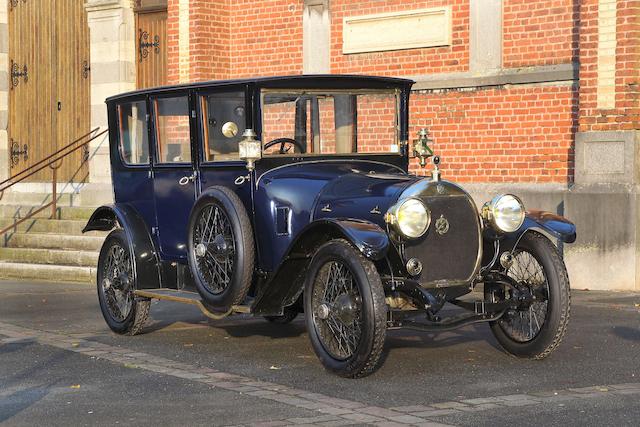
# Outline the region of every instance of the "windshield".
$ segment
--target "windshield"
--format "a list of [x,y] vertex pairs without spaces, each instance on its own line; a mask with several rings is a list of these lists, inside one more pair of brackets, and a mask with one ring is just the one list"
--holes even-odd
[[312,154],[319,155],[361,153],[399,153],[399,100],[398,91],[393,90],[377,91],[372,90],[332,91],[321,91],[265,90],[262,94],[262,136],[264,156],[280,155]]

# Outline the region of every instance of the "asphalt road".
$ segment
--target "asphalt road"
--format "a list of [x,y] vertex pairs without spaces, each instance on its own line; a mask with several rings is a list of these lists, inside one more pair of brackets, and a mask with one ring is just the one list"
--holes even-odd
[[518,360],[501,351],[486,325],[477,325],[446,333],[432,334],[395,330],[388,333],[384,365],[372,376],[358,380],[341,379],[324,371],[309,345],[302,317],[288,325],[273,325],[259,318],[240,316],[221,321],[209,321],[194,307],[167,302],[153,302],[150,321],[142,335],[129,338],[112,334],[102,319],[94,289],[85,285],[0,282],[0,425],[269,425],[458,425],[462,426],[529,425],[640,425],[640,294],[574,291],[570,329],[561,347],[549,358],[543,361]]

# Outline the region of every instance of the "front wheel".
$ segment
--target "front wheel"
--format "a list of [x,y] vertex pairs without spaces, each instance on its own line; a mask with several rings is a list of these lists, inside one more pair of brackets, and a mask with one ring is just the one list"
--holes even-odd
[[374,264],[345,240],[333,240],[320,247],[312,258],[305,285],[304,298],[304,309],[307,328],[313,348],[324,367],[340,376],[354,378],[369,375],[377,368],[381,356],[386,333],[386,308],[384,290]]
[[97,288],[99,301],[102,313],[108,326],[115,332],[120,334],[135,335],[141,331],[148,317],[150,304],[149,300],[136,299],[134,292],[136,288],[135,277],[133,273],[133,262],[125,232],[121,229],[116,229],[107,236],[100,252],[98,264],[97,279]]
[[509,310],[498,320],[491,323],[490,327],[497,340],[506,351],[518,357],[541,359],[549,355],[560,343],[565,335],[570,313],[570,287],[565,265],[556,247],[544,236],[535,232],[529,232],[522,237],[513,253],[513,263],[506,273],[518,284],[521,289],[535,296],[533,302]]

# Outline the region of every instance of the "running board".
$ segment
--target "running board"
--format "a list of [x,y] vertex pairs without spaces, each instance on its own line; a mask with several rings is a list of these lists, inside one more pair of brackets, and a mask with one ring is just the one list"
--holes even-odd
[[204,305],[199,294],[194,292],[176,290],[163,288],[164,289],[142,290],[135,290],[134,294],[139,297],[153,299],[164,300],[193,305],[197,306],[205,316],[215,320],[219,320],[235,313],[250,313],[250,307],[247,305],[234,305],[226,312],[213,312]]

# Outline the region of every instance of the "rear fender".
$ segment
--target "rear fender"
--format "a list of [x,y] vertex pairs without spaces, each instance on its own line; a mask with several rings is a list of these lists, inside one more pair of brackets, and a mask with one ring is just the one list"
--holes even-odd
[[148,230],[144,221],[132,206],[125,204],[113,204],[99,207],[93,214],[82,231],[84,233],[91,231],[109,231],[118,226],[124,230],[128,240],[130,253],[133,254],[134,272],[138,289],[149,289],[160,288],[162,282],[158,255]]

